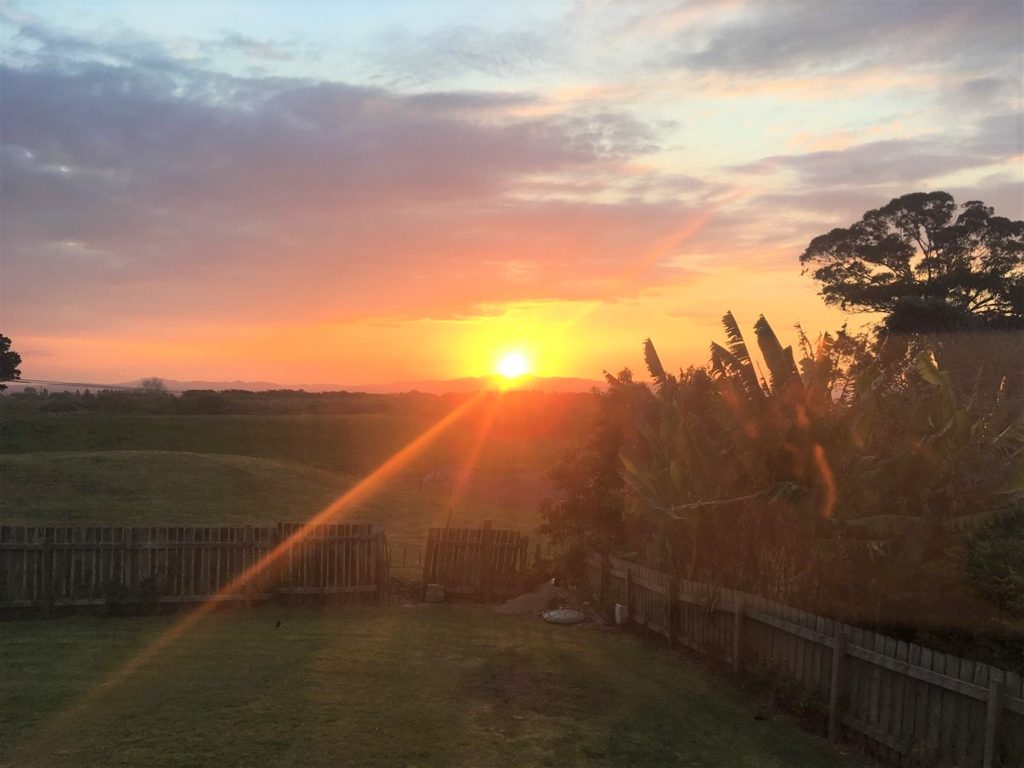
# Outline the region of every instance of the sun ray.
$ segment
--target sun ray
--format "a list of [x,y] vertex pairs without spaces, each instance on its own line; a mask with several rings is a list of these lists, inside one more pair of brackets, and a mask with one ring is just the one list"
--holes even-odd
[[449,503],[452,508],[461,501],[466,491],[473,472],[478,462],[495,421],[503,395],[499,392],[493,395],[488,405],[484,410],[480,418],[479,424],[466,457],[460,466],[451,486],[451,494]]
[[[87,710],[94,700],[118,685],[148,664],[152,659],[185,634],[218,606],[223,596],[236,593],[256,576],[291,550],[319,525],[338,519],[339,515],[350,513],[353,507],[373,494],[385,480],[392,476],[450,427],[463,418],[486,397],[488,391],[482,390],[456,407],[398,451],[362,479],[307,521],[303,526],[219,591],[201,603],[121,665],[69,707],[56,715],[35,734],[30,744],[39,744],[49,729],[64,725],[78,714]],[[27,745],[20,745],[26,754],[32,752]]]

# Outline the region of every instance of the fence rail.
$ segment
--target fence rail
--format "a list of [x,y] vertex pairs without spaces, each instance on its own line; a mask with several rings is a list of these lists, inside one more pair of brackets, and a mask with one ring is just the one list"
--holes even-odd
[[423,564],[423,579],[424,591],[428,584],[442,584],[447,594],[487,599],[517,594],[522,587],[527,557],[528,537],[514,530],[492,529],[490,522],[485,522],[482,528],[433,528],[429,529]]
[[98,605],[108,603],[181,603],[207,601],[249,601],[275,594],[381,594],[387,582],[386,542],[382,528],[376,524],[318,525],[296,540],[272,563],[264,563],[264,558],[303,526],[283,523],[268,527],[212,527],[16,526],[0,525],[0,609]]
[[679,579],[647,567],[593,553],[587,559],[588,581],[602,602],[626,604],[634,621],[674,642],[731,664],[736,673],[787,678],[829,710],[829,738],[855,743],[885,762],[903,766],[942,766],[1005,768],[1024,766],[1024,678],[1019,674],[947,654],[802,611],[752,594]]

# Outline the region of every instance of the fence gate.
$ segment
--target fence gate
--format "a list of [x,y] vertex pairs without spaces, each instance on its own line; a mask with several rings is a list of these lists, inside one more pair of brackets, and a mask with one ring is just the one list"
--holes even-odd
[[442,584],[447,594],[485,600],[508,597],[519,593],[523,585],[527,556],[528,536],[514,530],[493,529],[489,520],[480,528],[431,528],[428,533],[423,568],[423,585]]

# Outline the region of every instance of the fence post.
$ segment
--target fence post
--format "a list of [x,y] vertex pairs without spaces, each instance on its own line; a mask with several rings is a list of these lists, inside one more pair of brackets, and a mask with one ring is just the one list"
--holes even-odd
[[436,529],[429,528],[423,558],[422,569],[421,602],[425,602],[428,585],[431,581],[433,574],[431,565],[433,556],[436,549]]
[[373,523],[370,529],[373,540],[372,549],[374,553],[375,565],[374,577],[377,583],[376,599],[378,603],[382,602],[389,582],[390,572],[390,553],[384,527],[377,523]]
[[245,575],[244,588],[244,603],[246,608],[250,608],[252,604],[253,583],[259,575],[253,571],[256,563],[254,547],[254,534],[252,525],[245,525],[244,530],[243,555],[241,573]]
[[53,586],[53,579],[54,551],[52,546],[53,542],[53,527],[46,527],[44,531],[44,539],[41,554],[41,565],[42,574],[41,595],[44,614],[49,614],[54,603]]
[[625,604],[629,618],[632,620],[633,614],[632,605],[631,601],[633,592],[633,568],[632,563],[627,563],[627,566],[625,582]]
[[1000,680],[991,680],[989,686],[985,724],[983,768],[994,768],[996,755],[996,737],[1001,713],[1004,682]]
[[675,576],[670,574],[667,581],[666,596],[666,631],[669,649],[674,646],[674,623],[677,605],[677,584]]
[[[285,566],[284,560],[285,555],[278,555],[276,559],[270,564],[267,570],[267,592],[274,595],[282,585]],[[286,534],[282,534],[282,523],[277,523],[275,527],[272,531],[269,547],[269,552],[276,552],[286,538]]]
[[841,714],[841,701],[844,682],[844,670],[848,637],[846,632],[837,627],[834,638],[830,691],[828,731],[829,742],[837,743],[838,739]]
[[494,534],[491,520],[484,520],[481,538],[479,569],[480,580],[479,585],[482,598],[489,603],[492,597],[492,567]]
[[744,613],[744,606],[742,597],[734,594],[733,633],[733,643],[732,664],[733,672],[738,675],[742,669],[742,636]]
[[601,552],[601,560],[599,604],[604,608],[607,606],[608,602],[610,558],[607,552]]

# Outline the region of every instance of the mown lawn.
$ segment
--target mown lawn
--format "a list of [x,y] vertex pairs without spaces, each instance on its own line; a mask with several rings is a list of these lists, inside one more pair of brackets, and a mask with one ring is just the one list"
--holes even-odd
[[[93,452],[49,452],[0,455],[0,520],[8,524],[41,525],[213,526],[258,525],[306,521],[358,481],[357,477],[304,466],[245,456],[161,451],[101,451]],[[384,484],[369,498],[344,514],[338,521],[382,523],[393,547],[424,544],[429,526],[444,525],[451,513],[453,525],[478,525],[487,518],[497,526],[530,531],[538,524],[538,499],[504,500],[496,494],[501,477],[492,475],[471,487],[457,502],[436,489],[422,489],[402,477]]]
[[14,621],[0,625],[0,754],[9,766],[388,766],[821,766],[852,766],[825,742],[769,715],[767,720],[739,693],[691,664],[636,637],[616,631],[554,627],[532,619],[509,619],[471,608],[423,607],[267,608],[213,615],[124,681],[95,693],[96,685],[174,621],[174,617],[57,619]]
[[[431,422],[420,418],[367,415],[335,416],[158,416],[38,415],[5,417],[0,432],[0,519],[9,524],[46,525],[260,525],[305,521],[427,428]],[[453,481],[423,484],[422,480],[440,468],[457,477],[474,451],[476,435],[468,426],[456,424],[379,486],[372,497],[348,512],[345,521],[383,523],[392,546],[421,545],[431,525],[475,526],[488,519],[496,525],[531,532],[539,522],[538,504],[552,489],[545,472],[556,462],[550,441],[494,435],[484,442],[464,487],[453,492]]]
[[[84,414],[65,415],[37,414],[4,416],[0,437],[0,453],[81,452],[132,450],[192,452],[248,456],[360,476],[373,469],[433,424],[435,420],[411,415],[394,416],[373,414],[288,416],[262,415],[204,416],[192,415],[169,416]],[[485,442],[479,457],[480,467],[507,470],[546,470],[558,459],[555,440],[491,435]],[[476,439],[473,422],[456,423],[410,463],[406,470],[413,475],[464,460]]]

